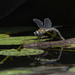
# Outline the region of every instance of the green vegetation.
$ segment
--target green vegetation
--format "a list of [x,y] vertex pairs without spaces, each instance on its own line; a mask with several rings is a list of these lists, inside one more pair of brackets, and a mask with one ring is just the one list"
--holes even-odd
[[8,49],[0,51],[0,55],[13,56],[25,56],[32,55],[36,55],[40,54],[44,52],[43,50],[35,49],[30,49],[24,48],[19,51],[16,49]]
[[29,43],[34,42],[33,38],[34,39],[37,37],[33,36],[22,36],[20,37],[12,37],[0,39],[0,45],[19,45],[24,43],[22,42]]
[[0,75],[14,75],[23,74],[27,74],[34,73],[32,71],[24,70],[6,70],[4,71],[0,71]]
[[[37,42],[38,41],[36,36],[22,36],[18,37],[14,37],[4,38],[0,39],[0,45],[20,45],[24,43],[29,44],[30,43]],[[43,39],[40,40],[41,41],[47,40],[45,39],[41,40]]]
[[10,36],[6,34],[0,34],[0,39],[4,38],[8,38]]
[[75,67],[73,67],[69,69],[70,72],[74,72],[75,74]]

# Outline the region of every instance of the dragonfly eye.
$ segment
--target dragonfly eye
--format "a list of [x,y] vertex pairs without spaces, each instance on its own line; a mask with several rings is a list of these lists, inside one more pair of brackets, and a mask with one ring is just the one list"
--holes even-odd
[[38,35],[39,33],[40,32],[36,31],[35,30],[34,35]]

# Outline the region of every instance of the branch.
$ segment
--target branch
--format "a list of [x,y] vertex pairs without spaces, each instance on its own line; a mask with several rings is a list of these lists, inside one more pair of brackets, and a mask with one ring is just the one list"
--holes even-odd
[[67,46],[69,44],[74,44],[75,42],[75,38],[72,38],[70,39],[57,41],[53,41],[43,42],[39,42],[27,44],[23,44],[23,47],[26,48],[41,49],[52,47],[64,45]]

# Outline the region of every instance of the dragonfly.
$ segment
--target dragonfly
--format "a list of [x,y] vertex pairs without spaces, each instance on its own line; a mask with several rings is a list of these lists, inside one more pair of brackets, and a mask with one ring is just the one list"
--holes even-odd
[[[35,35],[38,37],[40,37],[46,33],[51,36],[52,36],[51,39],[55,38],[53,37],[59,38],[60,36],[60,39],[65,40],[62,36],[58,29],[55,29],[59,26],[56,26],[52,27],[52,23],[50,19],[49,18],[45,18],[44,21],[44,23],[40,20],[36,18],[33,19],[33,20],[37,25],[39,28],[39,29],[34,32],[34,36]],[[56,33],[58,33],[59,37],[56,36]],[[53,35],[49,32],[53,31]]]
[[[33,19],[33,20],[37,25],[39,28],[39,29],[34,32],[34,36],[35,35],[39,38],[40,38],[46,33],[51,36],[53,36],[49,39],[53,40],[54,36],[55,37],[59,39],[60,37],[61,40],[65,40],[61,34],[58,29],[55,29],[59,26],[56,26],[52,27],[52,23],[50,19],[49,18],[45,18],[43,23],[41,20],[40,20],[36,18]],[[62,53],[63,47],[61,47],[61,50],[60,50],[58,58],[51,61],[53,62],[60,59]],[[56,36],[57,32],[59,36],[59,37]],[[53,31],[53,34],[49,33],[52,31]]]

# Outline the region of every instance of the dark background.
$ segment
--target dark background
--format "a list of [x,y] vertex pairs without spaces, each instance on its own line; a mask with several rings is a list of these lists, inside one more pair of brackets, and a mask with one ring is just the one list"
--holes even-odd
[[68,38],[75,37],[75,0],[0,0],[0,27],[5,27],[20,26],[31,26],[36,27],[35,30],[38,28],[34,22],[31,20],[34,18],[38,18],[42,20],[43,22],[43,19],[47,17],[50,18],[53,24],[53,26],[54,26],[58,25],[57,26],[61,25],[64,27],[58,28],[62,35],[66,38]]

